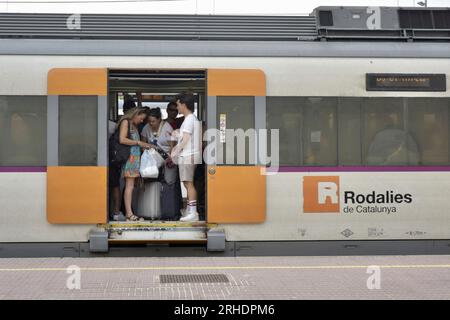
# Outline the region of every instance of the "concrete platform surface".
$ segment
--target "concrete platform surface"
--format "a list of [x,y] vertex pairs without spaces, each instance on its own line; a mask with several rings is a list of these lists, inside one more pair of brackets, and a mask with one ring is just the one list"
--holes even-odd
[[[211,299],[231,300],[238,299],[450,299],[450,256],[442,255],[431,256],[363,256],[311,257],[250,257],[226,258],[220,257],[192,258],[40,258],[0,259],[0,299],[186,299],[190,300]],[[185,277],[172,277],[172,275],[185,275]]]

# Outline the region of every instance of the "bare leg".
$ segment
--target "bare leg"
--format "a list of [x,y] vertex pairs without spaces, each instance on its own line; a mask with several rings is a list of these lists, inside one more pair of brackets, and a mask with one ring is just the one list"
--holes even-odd
[[135,182],[135,178],[128,178],[128,177],[124,179],[126,182],[124,196],[124,203],[127,217],[131,217],[133,215],[132,206],[132,198],[134,187]]
[[183,181],[183,183],[185,187],[187,190],[187,195],[188,201],[192,201],[197,200],[197,194],[196,190],[194,186],[194,183],[190,181]]

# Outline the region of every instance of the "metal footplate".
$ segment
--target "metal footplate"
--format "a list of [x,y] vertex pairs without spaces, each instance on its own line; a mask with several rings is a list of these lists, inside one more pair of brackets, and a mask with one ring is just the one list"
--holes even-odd
[[207,232],[209,228],[214,227],[204,222],[178,222],[151,221],[147,222],[114,222],[102,226],[108,233],[108,243],[135,242],[161,242],[170,243],[175,242],[198,243],[206,243],[207,239]]

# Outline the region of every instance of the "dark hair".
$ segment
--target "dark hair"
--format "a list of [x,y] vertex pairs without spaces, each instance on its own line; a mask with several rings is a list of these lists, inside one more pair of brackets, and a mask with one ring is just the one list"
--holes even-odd
[[175,106],[176,109],[177,106],[176,101],[170,101],[167,106],[166,109],[169,109],[170,106]]
[[161,119],[162,115],[161,113],[161,109],[158,107],[156,108],[150,108],[152,109],[148,110],[148,113],[147,113],[149,117],[154,117],[158,119]]
[[190,111],[194,112],[194,103],[195,99],[193,94],[189,93],[182,93],[176,96],[176,101],[179,101],[181,105],[182,104],[185,104]]
[[123,109],[124,114],[128,112],[130,110],[136,107],[136,103],[135,103],[133,98],[128,94],[124,94],[124,98]]

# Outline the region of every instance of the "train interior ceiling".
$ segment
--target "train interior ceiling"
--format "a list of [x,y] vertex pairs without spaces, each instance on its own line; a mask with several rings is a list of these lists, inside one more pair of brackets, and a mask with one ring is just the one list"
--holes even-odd
[[[194,94],[195,98],[195,109],[194,113],[200,121],[205,121],[206,117],[206,83],[205,79],[206,75],[206,70],[167,70],[119,69],[109,69],[108,94],[108,109],[109,121],[118,122],[124,113],[123,107],[126,94],[133,100],[136,106],[153,109],[154,108],[161,108],[163,122],[167,117],[167,107],[169,102],[173,101],[176,95],[182,92],[188,92]],[[133,195],[133,210],[136,215],[144,218],[146,222],[151,220],[161,222],[165,220],[178,220],[171,218],[158,217],[158,214],[143,212],[147,210],[142,208],[144,202],[139,200],[139,197],[143,197],[142,189],[146,189],[149,183],[155,183],[146,179],[138,180]],[[204,187],[206,184],[203,165],[195,171],[194,183],[198,189],[198,201],[197,210],[199,214],[200,221],[206,221],[205,196],[206,191]],[[186,190],[179,180],[184,207],[185,207],[187,199]],[[123,202],[123,195],[124,183],[122,178],[121,187],[122,201],[121,212],[125,213]],[[109,190],[110,198],[110,223],[117,223],[112,220],[112,211],[111,190]],[[158,179],[161,180],[161,173]],[[178,117],[182,117],[179,113]]]

